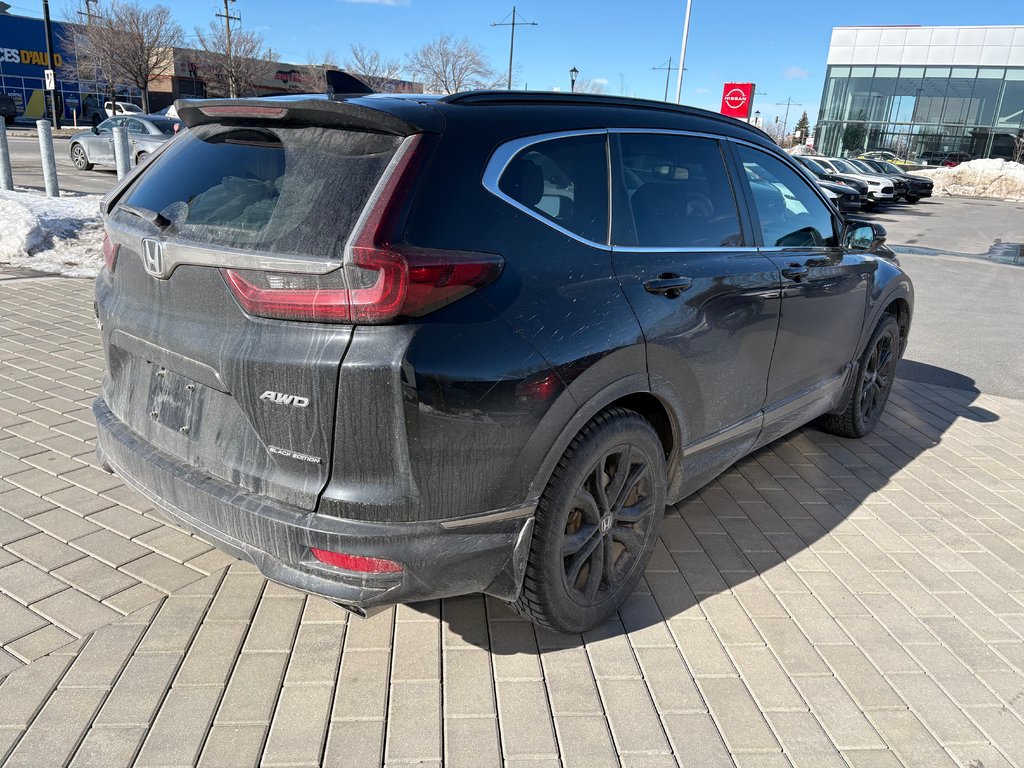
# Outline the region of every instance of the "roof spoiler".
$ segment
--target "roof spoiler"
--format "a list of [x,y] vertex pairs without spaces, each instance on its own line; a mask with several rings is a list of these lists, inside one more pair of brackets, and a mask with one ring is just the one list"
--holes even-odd
[[434,110],[422,105],[390,99],[364,99],[357,95],[334,94],[331,98],[324,95],[258,98],[184,100],[177,102],[178,116],[189,128],[210,123],[233,125],[311,125],[388,133],[404,137],[418,132],[439,133],[443,127],[443,118]]

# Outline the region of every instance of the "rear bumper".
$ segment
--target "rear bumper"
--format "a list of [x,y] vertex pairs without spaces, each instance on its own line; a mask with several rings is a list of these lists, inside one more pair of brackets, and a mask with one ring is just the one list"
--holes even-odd
[[[254,564],[268,579],[360,609],[482,591],[508,600],[518,596],[533,528],[532,507],[496,511],[478,516],[417,523],[391,523],[348,520],[298,509],[221,481],[154,448],[113,415],[101,397],[92,405],[98,428],[97,456],[131,487],[146,497],[174,522],[200,536],[227,553]],[[310,548],[392,560],[403,565],[402,573],[364,574],[328,566],[313,558]]]

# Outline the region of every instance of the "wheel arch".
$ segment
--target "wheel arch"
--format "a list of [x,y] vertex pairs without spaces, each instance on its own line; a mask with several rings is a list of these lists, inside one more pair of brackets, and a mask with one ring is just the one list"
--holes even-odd
[[566,392],[561,402],[552,407],[535,432],[535,437],[549,446],[544,452],[529,486],[529,498],[537,499],[546,486],[557,463],[576,436],[598,413],[611,408],[620,407],[637,413],[650,423],[665,450],[668,498],[674,498],[674,493],[681,484],[679,470],[682,448],[687,443],[686,426],[682,416],[681,402],[668,382],[649,376],[645,372],[625,376],[602,387],[582,403],[572,402],[572,412],[564,408],[569,396]]

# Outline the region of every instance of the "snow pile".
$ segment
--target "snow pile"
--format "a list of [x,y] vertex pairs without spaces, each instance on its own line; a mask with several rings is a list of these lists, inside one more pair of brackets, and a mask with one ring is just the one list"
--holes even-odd
[[103,232],[98,206],[99,196],[52,198],[29,192],[0,192],[0,265],[4,264],[72,277],[95,277],[102,265],[102,244]]
[[955,167],[943,167],[931,169],[913,170],[913,174],[933,178],[935,195],[943,193],[964,196],[1024,200],[1024,164],[998,159],[980,159],[962,163]]
[[815,151],[804,144],[798,144],[785,150],[792,156],[806,155],[813,155]]

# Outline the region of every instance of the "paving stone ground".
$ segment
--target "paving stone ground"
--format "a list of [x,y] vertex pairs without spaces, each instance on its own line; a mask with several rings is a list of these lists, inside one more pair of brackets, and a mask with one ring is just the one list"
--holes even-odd
[[964,391],[899,381],[880,427],[867,439],[851,442],[805,428],[747,458],[666,514],[664,531],[644,581],[613,621],[581,636],[552,635],[514,616],[499,601],[471,596],[389,610],[369,620],[350,619],[334,605],[267,582],[256,571],[166,524],[145,502],[95,467],[90,403],[102,373],[87,281],[21,280],[0,285],[0,761],[9,766],[445,765],[450,766],[899,766],[987,768],[1024,765],[1024,402]]

